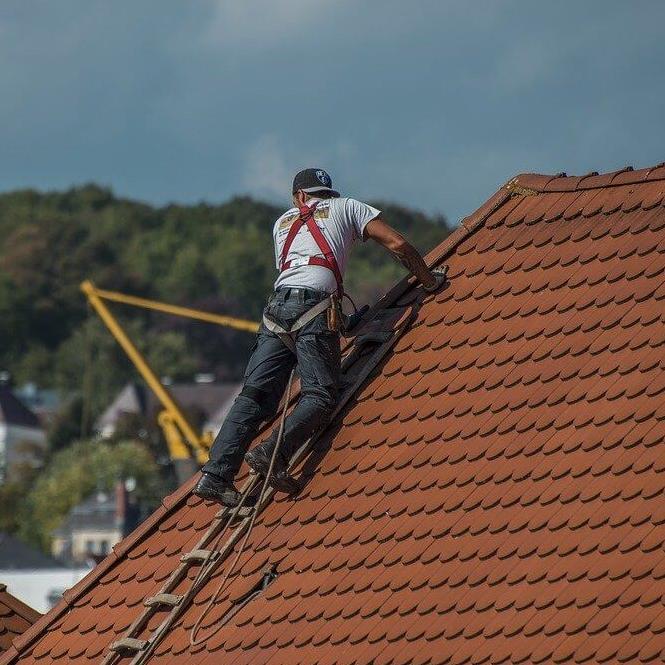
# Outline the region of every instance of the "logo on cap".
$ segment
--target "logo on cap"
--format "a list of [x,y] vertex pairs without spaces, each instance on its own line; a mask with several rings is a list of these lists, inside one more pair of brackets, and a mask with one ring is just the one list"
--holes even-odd
[[317,178],[324,186],[329,187],[331,186],[331,179],[329,175],[323,170],[317,170],[316,172],[316,176]]

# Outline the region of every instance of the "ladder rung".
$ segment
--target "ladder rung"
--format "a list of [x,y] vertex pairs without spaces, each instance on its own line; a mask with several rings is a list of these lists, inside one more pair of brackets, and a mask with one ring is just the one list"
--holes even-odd
[[241,507],[237,512],[234,519],[230,524],[230,526],[234,527],[247,518],[251,516],[254,510],[254,507]]
[[120,654],[125,654],[129,655],[144,650],[148,643],[147,641],[129,637],[126,637],[114,642],[110,647],[110,650]]
[[200,563],[206,561],[212,561],[218,556],[218,552],[212,552],[208,550],[201,549],[197,549],[185,554],[181,557],[181,562],[192,563]]
[[174,607],[178,605],[182,599],[182,595],[179,595],[167,593],[160,593],[156,595],[148,598],[144,601],[144,605],[149,607],[160,606],[165,606]]
[[[233,523],[251,516],[254,509],[254,506],[242,506],[237,512]],[[223,519],[228,518],[232,511],[225,508],[221,510],[214,516],[218,519]]]

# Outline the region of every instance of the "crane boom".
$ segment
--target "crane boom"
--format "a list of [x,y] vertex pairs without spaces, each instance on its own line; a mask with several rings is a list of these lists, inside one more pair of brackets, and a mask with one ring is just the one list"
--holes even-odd
[[259,326],[256,322],[202,311],[97,288],[89,279],[81,283],[81,289],[94,309],[136,368],[139,373],[158,399],[163,409],[158,418],[166,440],[171,458],[174,462],[192,460],[192,452],[199,465],[207,461],[212,438],[209,432],[199,434],[188,420],[184,412],[175,399],[159,379],[144,357],[126,333],[104,302],[111,301],[229,327],[249,332],[256,332]]
[[249,332],[257,332],[259,326],[256,322],[244,319],[211,313],[191,308],[169,304],[113,291],[98,289],[88,280],[81,285],[82,290],[87,294],[86,289],[91,289],[97,297],[106,300],[153,310],[187,318],[218,324],[219,325]]

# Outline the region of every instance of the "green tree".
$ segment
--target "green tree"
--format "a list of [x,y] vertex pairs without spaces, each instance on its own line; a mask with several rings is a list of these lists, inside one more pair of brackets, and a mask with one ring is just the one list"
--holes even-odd
[[182,332],[168,331],[160,334],[151,333],[146,336],[145,341],[142,345],[148,362],[159,377],[168,376],[174,380],[189,381],[200,365],[197,351],[189,349],[186,337]]
[[[113,340],[94,315],[90,319],[78,284],[88,277],[103,287],[248,318],[258,318],[276,275],[271,230],[282,209],[247,197],[236,197],[220,205],[170,205],[159,208],[115,196],[109,189],[90,184],[60,192],[18,191],[0,195],[0,369],[10,369],[19,381],[30,380],[43,387],[55,387],[66,393],[81,392],[86,376],[94,388],[85,398],[91,400],[93,418],[135,372]],[[240,379],[251,336],[197,323],[178,321],[113,305],[113,309],[162,374],[183,377],[195,371],[215,371],[219,377]],[[371,302],[405,274],[403,269],[372,243],[361,243],[353,253],[346,279],[347,289],[358,302]],[[387,203],[378,203],[387,220],[403,232],[424,252],[442,241],[449,232],[444,219]],[[92,371],[86,364],[88,343],[92,339]]]
[[12,479],[0,485],[0,531],[7,533],[14,533],[18,530],[20,523],[20,516],[17,507],[21,505],[25,498],[28,486],[28,481]]
[[48,551],[53,531],[59,526],[72,508],[96,490],[111,491],[117,480],[132,477],[136,480],[138,500],[151,507],[157,504],[164,492],[158,466],[148,450],[143,444],[133,441],[124,441],[113,443],[94,440],[76,441],[67,448],[54,454],[47,466],[42,470],[28,494],[24,497],[19,510],[19,537]]
[[82,428],[87,424],[83,422],[84,420],[84,401],[81,395],[77,394],[73,399],[69,400],[55,417],[48,428],[47,437],[49,453],[54,453],[65,448],[72,442],[82,437]]

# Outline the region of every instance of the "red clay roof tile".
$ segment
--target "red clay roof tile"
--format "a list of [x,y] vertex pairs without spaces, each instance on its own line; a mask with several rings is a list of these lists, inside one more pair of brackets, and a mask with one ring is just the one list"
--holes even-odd
[[[450,287],[422,301],[407,281],[394,288],[381,304],[419,305],[415,321],[340,418],[330,451],[297,500],[279,498],[262,513],[235,575],[205,623],[212,636],[190,652],[188,633],[217,584],[217,573],[160,644],[151,660],[221,662],[224,648],[231,663],[565,662],[652,661],[661,657],[665,590],[665,511],[661,508],[665,482],[665,365],[657,360],[665,343],[665,321],[661,305],[665,291],[665,167],[580,177],[523,175],[511,180],[428,257],[449,263]],[[114,550],[114,554],[6,657],[4,662],[42,662],[46,658],[97,659],[142,611],[141,598],[156,593],[178,564],[180,553],[193,548],[216,510],[190,498],[188,485],[169,498],[153,519]],[[217,632],[218,621],[255,581],[267,562],[278,563],[278,579]],[[166,614],[157,612],[138,636],[147,639]],[[59,626],[56,621],[69,606],[68,618]]]
[[[40,614],[7,592],[5,584],[0,584],[0,652],[6,652],[10,647],[15,639],[27,631],[37,620],[40,616]],[[58,635],[62,639],[62,633]]]

